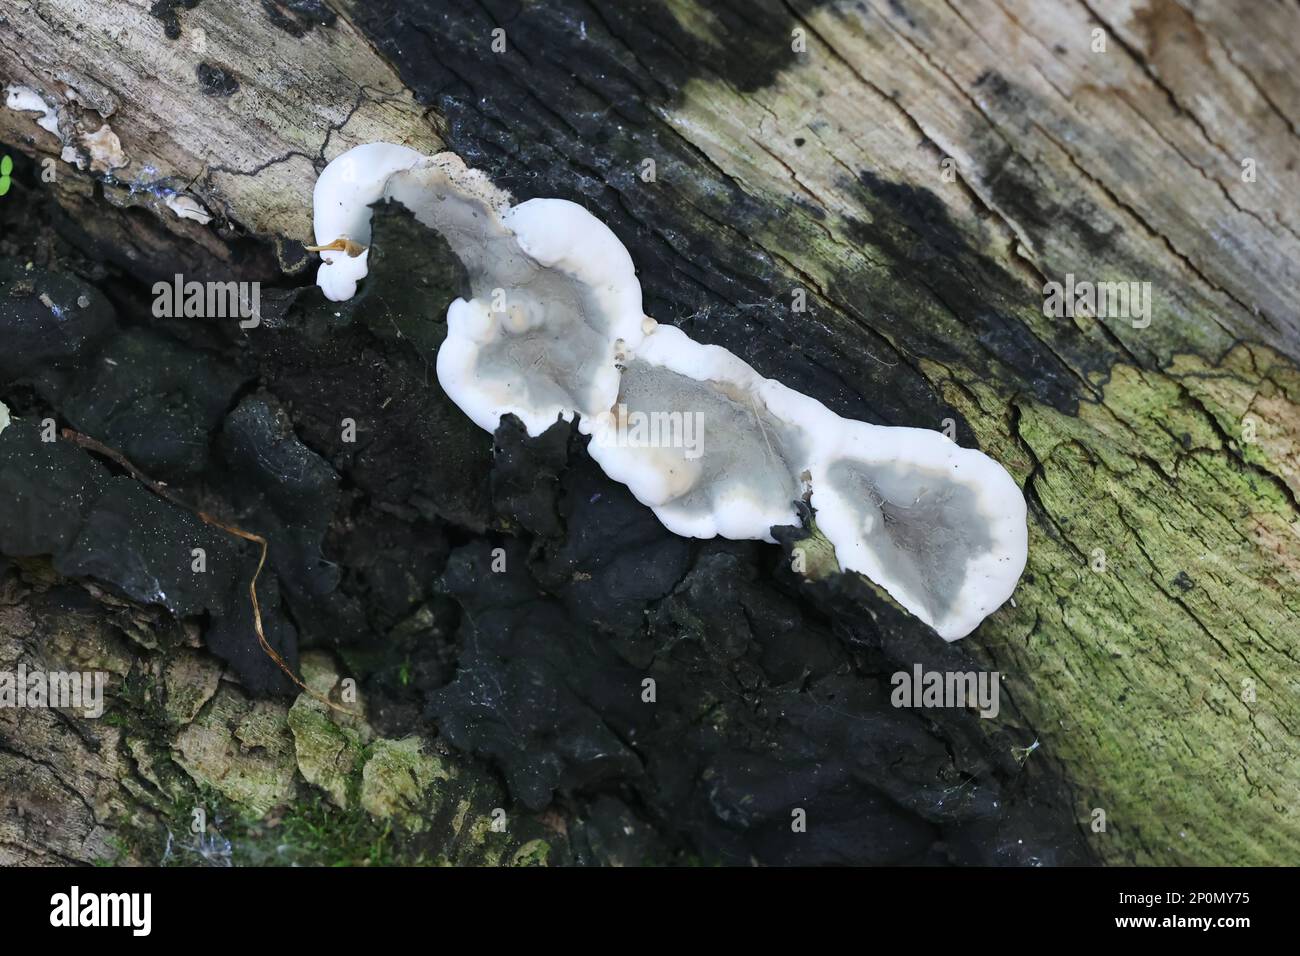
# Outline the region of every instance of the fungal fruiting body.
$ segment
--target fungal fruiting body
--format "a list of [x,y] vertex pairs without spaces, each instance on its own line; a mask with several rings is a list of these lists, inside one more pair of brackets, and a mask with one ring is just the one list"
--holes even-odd
[[438,379],[453,401],[481,427],[494,432],[502,416],[514,413],[535,437],[559,419],[579,418],[579,427],[587,434],[595,417],[612,405],[619,388],[619,364],[629,341],[638,341],[642,333],[641,291],[630,256],[612,232],[577,204],[557,199],[537,199],[516,205],[478,171],[467,169],[457,156],[443,153],[390,177],[384,195],[407,206],[419,221],[442,234],[467,271],[472,298],[453,301],[447,313],[449,333],[437,356]]
[[202,225],[206,225],[212,221],[212,215],[197,201],[190,196],[182,195],[168,195],[165,200],[165,204],[179,219],[189,219],[197,222]]
[[840,418],[822,403],[763,376],[734,354],[643,316],[641,290],[630,255],[610,229],[580,206],[560,199],[535,199],[513,206],[510,197],[450,152],[427,158],[403,147],[369,143],[345,153],[327,167],[315,188],[315,232],[324,259],[317,282],[330,300],[349,299],[366,270],[372,203],[382,198],[399,202],[446,239],[468,274],[470,297],[455,300],[448,309],[448,335],[437,356],[438,380],[451,399],[480,427],[494,432],[505,414],[516,415],[534,438],[559,420],[577,420],[593,458],[610,477],[625,484],[674,534],[773,541],[772,528],[799,524],[796,501],[806,498],[842,569],[863,573],[948,641],[963,637],[1011,596],[1027,558],[1026,508],[1022,493],[1004,467],[977,450],[962,448],[937,431],[881,426]]
[[[389,176],[420,161],[423,154],[406,147],[383,143],[370,143],[353,148],[330,163],[318,178],[313,195],[313,226],[322,262],[317,274],[317,284],[331,301],[345,301],[355,295],[357,282],[367,274],[368,249],[353,254],[357,248],[368,246],[370,238],[370,205],[383,197],[383,190]],[[339,248],[328,248],[337,242]]]
[[616,404],[600,416],[588,451],[610,476],[628,485],[637,499],[650,506],[668,529],[683,536],[771,540],[772,526],[799,524],[794,502],[802,495],[800,473],[812,443],[804,425],[774,416],[763,394],[769,382],[731,352],[717,346],[699,344],[675,327],[647,325],[650,334],[644,335],[625,362]]
[[56,136],[60,136],[57,108],[45,102],[41,95],[32,88],[20,85],[12,84],[6,87],[6,107],[14,111],[40,113],[40,118],[36,121],[39,127]]

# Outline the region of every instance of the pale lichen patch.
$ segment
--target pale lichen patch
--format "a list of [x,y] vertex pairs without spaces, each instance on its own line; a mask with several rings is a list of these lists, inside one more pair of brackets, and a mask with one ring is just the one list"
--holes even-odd
[[439,781],[445,783],[455,779],[455,771],[442,759],[428,753],[422,740],[416,736],[399,740],[379,740],[373,745],[362,771],[360,804],[369,814],[382,819],[393,819],[413,831],[425,830],[430,823],[424,812],[432,790]]
[[290,802],[295,791],[296,763],[283,705],[269,701],[250,701],[241,691],[224,684],[197,719],[183,729],[175,740],[174,760],[200,785],[211,787],[255,817],[261,817],[277,806]]
[[82,133],[80,139],[81,146],[88,152],[91,170],[100,173],[110,173],[114,170],[128,165],[128,159],[123,151],[120,139],[108,124],[104,123],[93,133]]
[[[1300,417],[1289,397],[1295,370],[1268,349],[1252,345],[1213,363],[1183,355],[1163,374],[1116,366],[1101,403],[1082,402],[1076,418],[1025,400],[1012,418],[984,414],[962,389],[947,396],[978,432],[985,447],[1021,446],[1031,457],[1027,486],[1032,505],[1030,560],[1014,607],[994,616],[970,650],[988,665],[1033,686],[1035,693],[1017,695],[1018,718],[1076,785],[1080,820],[1102,806],[1113,826],[1091,838],[1098,855],[1111,862],[1261,864],[1300,851],[1300,820],[1284,809],[1300,801],[1300,787],[1290,769],[1300,757],[1300,745],[1287,728],[1300,725],[1300,703],[1290,679],[1300,657],[1288,636],[1300,633],[1300,511],[1286,482],[1290,448],[1300,436]],[[1252,445],[1239,445],[1241,416],[1267,394],[1272,402]],[[1228,829],[1217,824],[1227,816],[1252,822]],[[1261,388],[1255,369],[1270,369]]]

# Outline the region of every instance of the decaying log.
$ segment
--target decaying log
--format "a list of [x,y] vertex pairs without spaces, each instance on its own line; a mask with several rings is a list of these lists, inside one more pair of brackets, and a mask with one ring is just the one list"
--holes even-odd
[[[854,2],[484,3],[342,2],[308,15],[272,0],[151,6],[146,0],[14,0],[0,20],[0,79],[32,88],[58,110],[59,136],[36,127],[37,114],[0,109],[0,141],[55,168],[51,191],[108,260],[143,280],[179,264],[255,278],[304,272],[314,174],[349,146],[375,139],[456,151],[520,197],[557,196],[581,201],[619,233],[639,268],[649,314],[726,348],[843,414],[885,424],[954,429],[1010,468],[1030,502],[1030,564],[1014,599],[960,646],[982,666],[1002,672],[1006,704],[996,732],[1019,747],[1014,759],[1067,785],[1069,814],[1093,858],[1107,862],[1232,864],[1292,862],[1300,850],[1300,643],[1300,166],[1300,79],[1294,71],[1300,8],[1284,3],[1050,0]],[[124,679],[141,653],[151,680],[125,728],[54,714],[0,715],[0,789],[10,804],[0,834],[6,861],[76,861],[110,856],[130,823],[199,784],[245,810],[270,811],[307,785],[357,807],[389,748],[421,764],[416,815],[461,839],[435,781],[456,773],[482,818],[503,799],[470,763],[337,725],[311,704],[249,701],[196,644],[153,610],[86,601],[32,567],[0,602],[4,662],[41,651],[96,662]],[[1150,315],[1045,315],[1045,286],[1075,280],[1149,283]],[[896,615],[879,593],[837,629],[846,640],[911,653],[937,638]],[[478,839],[464,859],[530,858],[557,841],[542,817],[526,834]],[[323,767],[313,735],[327,735],[354,764]],[[204,225],[166,204],[187,195],[213,215]],[[120,162],[87,139],[107,125],[120,146]],[[812,605],[831,600],[815,566],[803,592]],[[391,794],[366,807],[392,818]]]

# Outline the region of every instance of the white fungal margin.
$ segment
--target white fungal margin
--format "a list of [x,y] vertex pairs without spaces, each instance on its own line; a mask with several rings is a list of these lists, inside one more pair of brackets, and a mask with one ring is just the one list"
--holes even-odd
[[859,572],[881,584],[903,607],[927,622],[948,641],[963,637],[1011,596],[1027,560],[1026,506],[1022,492],[1002,465],[977,450],[962,448],[938,432],[924,429],[878,426],[842,419],[836,443],[823,446],[821,456],[810,465],[811,500],[821,531],[833,546],[842,568]]
[[213,216],[201,203],[189,196],[181,194],[167,196],[165,204],[179,219],[189,219],[197,222],[205,226],[212,221]]
[[37,91],[29,87],[10,83],[6,88],[6,105],[9,109],[20,112],[33,112],[42,114],[36,121],[38,126],[56,136],[60,135],[57,107],[47,103]]
[[579,205],[559,199],[535,199],[513,206],[510,197],[450,152],[427,157],[401,146],[370,144],[346,152],[327,167],[316,186],[315,233],[323,261],[317,282],[332,301],[350,298],[366,274],[372,204],[382,198],[406,205],[420,222],[442,233],[466,269],[471,293],[448,308],[448,335],[437,356],[438,380],[452,400],[480,427],[494,432],[505,414],[515,414],[534,437],[559,421],[577,421],[593,459],[654,512],[669,530],[686,536],[773,540],[772,528],[799,524],[796,501],[806,498],[841,567],[870,577],[947,641],[965,636],[1012,595],[1027,559],[1026,509],[1022,491],[1002,466],[977,450],[961,448],[937,431],[881,426],[843,419],[816,400],[762,376],[737,356],[642,315],[641,288],[628,252],[610,229]]
[[[382,143],[372,143],[354,147],[328,164],[315,185],[313,199],[313,223],[317,246],[324,246],[339,240],[348,240],[362,247],[368,246],[370,239],[371,204],[383,198],[384,187],[393,173],[410,167],[423,158],[419,152],[404,146]],[[355,295],[358,281],[367,275],[368,248],[357,254],[342,250],[321,251],[322,264],[317,275],[317,283],[331,301],[345,301]]]

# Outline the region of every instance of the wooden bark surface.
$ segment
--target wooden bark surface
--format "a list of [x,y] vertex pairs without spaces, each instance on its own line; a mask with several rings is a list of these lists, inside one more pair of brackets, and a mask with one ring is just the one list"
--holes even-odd
[[[338,19],[291,35],[252,0],[177,9],[181,37],[169,40],[146,2],[16,1],[5,13],[0,79],[33,87],[59,106],[64,142],[37,128],[34,114],[0,110],[0,140],[57,162],[60,199],[127,263],[167,245],[265,270],[277,244],[281,265],[301,269],[315,171],[350,146],[373,139],[455,149],[523,198],[549,194],[583,201],[628,244],[645,286],[647,313],[732,350],[845,414],[883,423],[937,428],[954,418],[960,444],[976,444],[1010,468],[1030,500],[1030,563],[1013,602],[991,617],[962,647],[1003,674],[1009,706],[1002,726],[1069,783],[1080,826],[1101,861],[1227,864],[1293,862],[1300,851],[1300,312],[1300,79],[1295,74],[1300,8],[1288,3],[1049,0],[621,4],[338,4]],[[77,818],[52,854],[86,860],[103,845],[102,811],[132,805],[130,775],[88,753],[46,753],[7,744],[2,788],[25,774],[52,777],[47,799]],[[1043,284],[1066,277],[1151,283],[1151,322],[1043,315]],[[76,170],[57,155],[108,122],[128,162],[111,173]],[[218,215],[201,227],[129,187],[143,179],[171,182]],[[231,96],[202,92],[198,64],[217,64],[240,82]],[[34,855],[37,830],[9,830],[3,842],[13,860]],[[489,49],[496,28],[509,39],[504,55]],[[791,310],[795,290],[806,292],[808,312]],[[1095,809],[1106,811],[1106,831],[1090,829]],[[145,204],[153,221],[119,210]],[[864,615],[863,631],[893,627]]]

